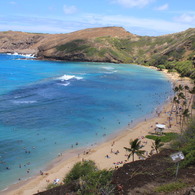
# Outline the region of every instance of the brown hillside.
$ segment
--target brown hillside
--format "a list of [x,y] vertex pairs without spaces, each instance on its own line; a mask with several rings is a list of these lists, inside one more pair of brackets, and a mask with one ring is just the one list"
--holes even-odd
[[37,54],[38,52],[38,47],[40,47],[45,50],[49,49],[55,46],[60,44],[64,44],[67,42],[77,39],[92,39],[96,37],[100,37],[107,36],[120,38],[135,37],[137,36],[128,32],[124,29],[120,27],[105,27],[103,28],[94,28],[82,30],[70,33],[64,34],[45,34],[20,32],[12,31],[8,31],[0,32],[0,53],[7,52],[29,53],[33,53]]
[[[192,28],[182,32],[157,37],[143,36],[138,36],[130,33],[121,27],[106,27],[102,28],[93,28],[87,29],[65,34],[41,34],[18,32],[8,31],[4,32],[0,32],[0,52],[7,52],[30,53],[36,54],[41,59],[61,60],[70,61],[82,61],[103,62],[132,63],[143,64],[156,66],[160,64],[165,64],[172,61],[176,62],[189,60],[193,61],[195,54],[195,29]],[[172,69],[174,69],[173,65],[171,65]],[[193,73],[188,71],[190,75]]]
[[4,31],[6,32],[0,32],[0,51],[1,53],[5,53],[10,52],[10,53],[14,52],[23,53],[37,54],[38,50],[38,47],[46,40],[49,35],[45,34],[34,34],[22,32],[8,31]]

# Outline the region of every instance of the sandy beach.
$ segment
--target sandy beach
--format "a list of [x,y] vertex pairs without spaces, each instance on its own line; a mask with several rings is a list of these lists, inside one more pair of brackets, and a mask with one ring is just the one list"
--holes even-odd
[[[141,142],[144,146],[143,149],[149,154],[151,150],[151,146],[153,141],[144,137],[150,133],[154,133],[155,125],[158,123],[167,125],[166,126],[165,132],[180,132],[180,126],[176,122],[175,117],[171,122],[171,128],[168,128],[169,124],[168,121],[169,113],[172,107],[171,102],[166,102],[162,108],[160,113],[156,114],[156,116],[150,119],[146,119],[132,127],[130,126],[119,134],[114,136],[110,139],[105,142],[87,149],[75,150],[70,151],[66,152],[57,158],[47,170],[48,171],[43,171],[43,175],[39,175],[32,178],[26,181],[22,181],[17,184],[10,186],[7,191],[0,192],[0,194],[9,195],[31,195],[41,191],[44,191],[49,183],[53,183],[54,180],[58,178],[61,183],[66,174],[72,167],[76,162],[84,160],[93,160],[97,165],[101,169],[115,169],[116,166],[122,166],[126,162],[127,158],[127,154],[124,147],[129,147],[129,141],[134,139],[139,138]],[[168,73],[164,71],[165,73],[172,83],[181,84],[183,85],[190,84],[190,80],[185,78],[180,78],[178,74],[174,73]],[[135,160],[139,160],[137,156],[135,156]],[[127,161],[127,162],[131,162],[131,158]]]

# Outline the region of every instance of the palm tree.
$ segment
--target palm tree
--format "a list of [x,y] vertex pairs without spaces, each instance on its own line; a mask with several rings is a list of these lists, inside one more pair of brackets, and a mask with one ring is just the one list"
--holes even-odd
[[180,92],[178,95],[178,99],[182,99],[185,100],[186,98],[183,92]]
[[134,154],[137,154],[139,156],[143,155],[145,151],[146,150],[139,150],[144,146],[141,146],[141,140],[140,142],[138,138],[134,140],[129,142],[130,146],[130,148],[124,147],[125,150],[129,152],[128,159],[132,156],[132,161],[134,161]]
[[184,101],[183,101],[182,105],[184,108],[185,110],[187,106],[187,100],[186,100]]
[[[177,101],[177,97],[175,95],[172,102],[171,115],[172,114],[175,106],[175,109],[176,109],[176,101]],[[176,110],[175,111],[176,111]]]
[[159,148],[160,148],[165,144],[161,143],[161,139],[157,137],[155,140],[156,141],[152,143],[152,149],[156,150],[156,153],[159,153]]
[[176,123],[178,123],[178,119],[177,119],[179,112],[179,106],[180,102],[179,99],[175,98],[174,101],[176,105],[176,110],[175,114],[176,118]]
[[179,88],[177,86],[173,89],[175,94],[179,91]]
[[183,90],[183,86],[180,84],[178,87],[179,91],[182,91]]
[[195,90],[195,86],[191,89],[193,90],[189,90],[189,92],[191,95],[191,97],[188,105],[188,109],[189,109],[191,105],[191,114],[192,112],[192,108],[193,104],[192,103],[194,102],[192,102],[194,98]]
[[185,85],[184,87],[185,91],[185,97],[187,92],[187,90],[188,92],[190,88],[188,87],[190,86]]
[[184,123],[186,123],[186,117],[188,119],[190,115],[190,113],[188,109],[185,109],[182,114],[183,118],[181,128],[182,130],[183,128]]

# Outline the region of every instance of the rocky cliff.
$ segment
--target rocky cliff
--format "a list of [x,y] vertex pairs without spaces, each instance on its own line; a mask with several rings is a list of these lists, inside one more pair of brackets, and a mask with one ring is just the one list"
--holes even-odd
[[3,31],[5,32],[0,32],[0,51],[1,53],[5,53],[9,52],[11,53],[15,52],[29,54],[37,54],[38,52],[38,47],[51,35],[39,34],[34,34],[21,32],[9,31]]

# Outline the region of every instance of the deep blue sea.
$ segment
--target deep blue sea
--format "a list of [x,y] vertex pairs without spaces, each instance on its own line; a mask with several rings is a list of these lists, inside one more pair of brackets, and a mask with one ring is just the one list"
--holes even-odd
[[171,84],[164,75],[160,72],[137,65],[79,62],[57,62],[19,59],[23,56],[0,54],[0,161],[0,190],[4,189],[9,185],[17,182],[19,178],[24,179],[36,174],[46,166],[52,159],[56,158],[59,153],[71,148],[71,144],[79,143],[77,147],[88,146],[96,142],[104,141],[112,134],[120,131],[125,128],[133,121],[150,116],[155,109],[165,102],[172,93]]

